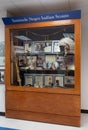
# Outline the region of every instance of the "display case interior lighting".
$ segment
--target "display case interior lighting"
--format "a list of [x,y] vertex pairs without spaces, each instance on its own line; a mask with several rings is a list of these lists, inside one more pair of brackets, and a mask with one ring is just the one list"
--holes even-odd
[[19,35],[21,36],[16,36],[14,37],[20,40],[26,41],[30,41],[31,39],[23,35]]

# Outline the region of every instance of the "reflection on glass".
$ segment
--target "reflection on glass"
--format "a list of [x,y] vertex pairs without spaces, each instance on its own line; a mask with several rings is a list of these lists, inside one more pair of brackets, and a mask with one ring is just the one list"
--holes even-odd
[[15,86],[25,86],[37,88],[45,88],[43,87],[52,88],[74,88],[75,81],[74,80],[75,68],[74,64],[75,60],[75,53],[74,29],[74,25],[68,25],[64,26],[49,27],[41,28],[35,28],[19,29],[11,30],[11,84]]

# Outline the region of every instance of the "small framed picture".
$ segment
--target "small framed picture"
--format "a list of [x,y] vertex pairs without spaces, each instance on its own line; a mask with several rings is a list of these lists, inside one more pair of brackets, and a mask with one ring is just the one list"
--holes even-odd
[[66,70],[66,64],[63,62],[61,62],[60,65],[60,70]]
[[24,86],[31,86],[29,87],[33,86],[33,76],[29,74],[24,74]]
[[40,52],[44,52],[44,44],[41,42],[35,42],[34,45],[34,53]]
[[45,60],[45,56],[43,55],[39,55],[37,56],[36,65],[38,67],[42,67],[43,69],[43,64]]
[[46,64],[47,62],[51,63],[56,61],[56,56],[54,55],[46,55],[45,58]]
[[73,86],[75,81],[74,80],[74,76],[65,76],[65,84],[73,84]]
[[75,83],[74,76],[65,76],[65,87],[70,88],[74,88]]
[[27,56],[27,65],[30,70],[35,70],[36,68],[36,56]]
[[53,52],[52,51],[52,42],[45,42],[44,52],[49,53]]
[[25,53],[29,53],[33,50],[32,49],[29,43],[25,43],[24,46]]
[[67,55],[65,58],[65,64],[67,65],[67,69],[70,70],[74,70],[75,69],[74,62],[74,55]]
[[4,70],[0,70],[0,84],[4,84],[5,80],[5,71]]
[[54,78],[54,87],[64,87],[64,75],[55,75]]
[[45,75],[44,78],[44,86],[47,87],[53,87],[53,76],[51,75]]
[[54,42],[53,45],[53,52],[55,53],[60,52],[60,46],[59,42]]
[[25,56],[19,55],[18,58],[18,64],[19,66],[23,66],[25,63],[25,58],[26,60]]
[[34,78],[34,87],[38,88],[42,88],[43,86],[43,76],[41,75],[35,75]]

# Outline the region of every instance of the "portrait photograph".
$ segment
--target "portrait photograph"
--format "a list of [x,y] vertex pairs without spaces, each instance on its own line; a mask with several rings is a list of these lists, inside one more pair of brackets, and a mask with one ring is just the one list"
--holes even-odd
[[64,87],[64,76],[62,75],[55,75],[54,78],[54,87]]

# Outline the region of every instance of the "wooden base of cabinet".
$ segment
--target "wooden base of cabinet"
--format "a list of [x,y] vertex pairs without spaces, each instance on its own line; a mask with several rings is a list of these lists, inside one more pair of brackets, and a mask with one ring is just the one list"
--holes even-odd
[[21,91],[7,91],[6,94],[6,117],[22,119],[30,120],[34,121],[38,121],[52,123],[67,125],[74,126],[80,126],[80,104],[79,99],[80,101],[80,96],[78,95],[73,95],[61,94],[45,93],[41,93]]
[[52,123],[64,125],[76,126],[79,127],[80,125],[80,117],[74,117],[68,116],[64,116],[56,114],[51,114],[41,113],[33,112],[19,111],[7,110],[6,115],[6,117],[10,118],[21,119],[33,121],[36,121],[48,123]]

